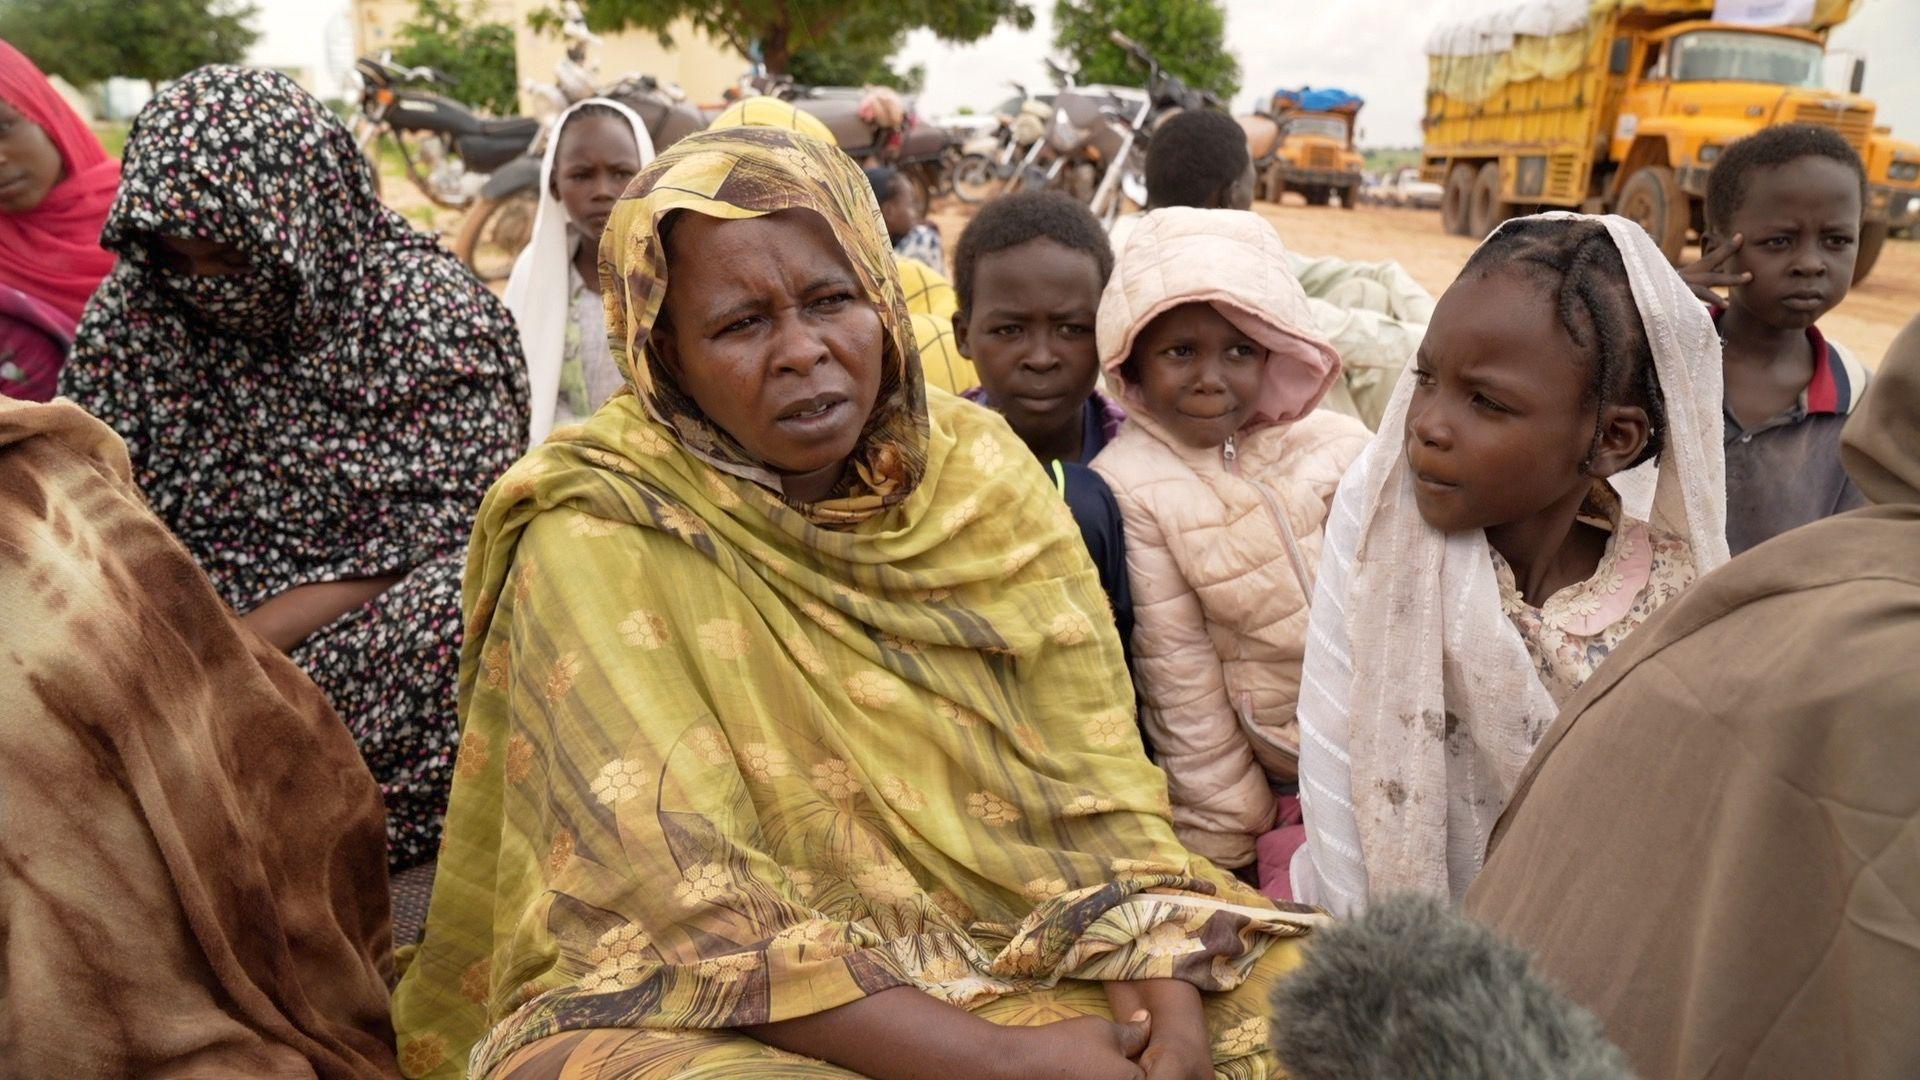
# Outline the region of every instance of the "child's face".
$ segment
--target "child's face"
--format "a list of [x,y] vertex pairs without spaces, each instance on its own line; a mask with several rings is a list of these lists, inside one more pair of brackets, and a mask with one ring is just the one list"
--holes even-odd
[[1852,280],[1862,215],[1858,175],[1843,164],[1822,156],[1806,156],[1784,164],[1755,170],[1749,178],[1744,200],[1727,227],[1744,238],[1731,270],[1751,272],[1753,280],[1732,290],[1730,303],[1742,307],[1764,324],[1781,329],[1802,329],[1812,325],[1846,296]]
[[[1525,521],[1586,490],[1593,478],[1610,474],[1637,455],[1645,442],[1645,412],[1633,407],[1607,406],[1598,413],[1588,396],[1592,362],[1562,328],[1547,290],[1513,272],[1456,281],[1441,298],[1416,358],[1416,386],[1405,423],[1405,445],[1419,511],[1427,524],[1446,532],[1491,528]],[[1638,437],[1617,431],[1622,412],[1639,415]],[[1588,472],[1581,469],[1592,448],[1595,456]],[[1600,420],[1600,446],[1595,450],[1596,419]]]
[[977,258],[968,305],[954,315],[956,345],[972,361],[991,402],[1029,445],[1054,442],[1082,422],[1082,410],[1098,378],[1098,357],[1094,327],[1102,286],[1095,257],[1045,238],[1039,238]]
[[897,242],[908,234],[916,224],[912,193],[908,184],[903,180],[895,180],[890,197],[881,204],[882,215],[891,241]]
[[564,206],[574,232],[591,242],[598,242],[617,200],[641,167],[639,152],[631,127],[621,118],[596,114],[573,118],[562,131],[552,178],[554,193]]
[[1200,302],[1181,305],[1156,317],[1136,338],[1132,354],[1137,368],[1139,392],[1148,410],[1176,439],[1195,449],[1219,448],[1252,417],[1260,395],[1268,352],[1207,303]]

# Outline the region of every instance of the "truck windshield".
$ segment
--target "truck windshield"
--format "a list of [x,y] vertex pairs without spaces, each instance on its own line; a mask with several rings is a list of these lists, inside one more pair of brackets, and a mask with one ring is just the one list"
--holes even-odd
[[1673,42],[1672,64],[1673,80],[1679,82],[1708,81],[1743,81],[1802,87],[1818,87],[1821,82],[1822,49],[1818,44],[1773,35],[1730,31],[1703,31],[1683,35]]
[[1283,127],[1287,135],[1316,135],[1345,140],[1347,133],[1346,125],[1341,120],[1330,118],[1308,117],[1288,120]]

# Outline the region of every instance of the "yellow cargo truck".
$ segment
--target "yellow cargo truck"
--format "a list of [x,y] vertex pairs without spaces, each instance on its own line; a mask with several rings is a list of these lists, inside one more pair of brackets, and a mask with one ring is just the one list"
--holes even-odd
[[[1435,30],[1428,40],[1429,82],[1424,120],[1423,177],[1443,185],[1442,224],[1453,233],[1482,237],[1502,220],[1535,206],[1619,213],[1641,223],[1671,258],[1678,259],[1691,233],[1703,228],[1702,202],[1708,170],[1728,143],[1769,125],[1801,121],[1833,127],[1867,158],[1875,105],[1858,94],[1865,66],[1855,61],[1851,94],[1822,89],[1826,33],[1850,16],[1854,0],[1802,0],[1811,17],[1793,26],[1714,20],[1715,0],[1535,0],[1527,4]],[[1797,5],[1720,0],[1721,10],[1749,8],[1758,17]],[[1886,228],[1884,216],[1868,230]]]
[[1256,193],[1264,200],[1278,203],[1286,190],[1300,192],[1310,206],[1326,206],[1337,195],[1345,209],[1356,207],[1364,180],[1364,158],[1356,148],[1356,117],[1364,103],[1361,98],[1336,88],[1276,90],[1265,111],[1237,118],[1246,134],[1258,181]]
[[[1870,141],[1866,160],[1869,184],[1868,220],[1883,219],[1892,235],[1908,235],[1920,221],[1920,144],[1893,137],[1890,127],[1878,127]],[[1873,243],[1873,255],[1877,257],[1880,244],[1887,233],[1882,231],[1877,237],[1863,233],[1859,261],[1869,258],[1868,243]]]

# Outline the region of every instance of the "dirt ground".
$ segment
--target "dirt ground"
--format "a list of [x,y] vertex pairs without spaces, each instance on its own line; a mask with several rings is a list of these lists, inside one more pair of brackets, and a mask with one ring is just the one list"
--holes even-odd
[[[1336,255],[1359,260],[1396,260],[1437,297],[1444,291],[1475,248],[1475,242],[1443,232],[1438,212],[1363,206],[1349,212],[1336,207],[1311,208],[1290,199],[1286,204],[1256,203],[1256,210],[1274,223],[1289,248],[1307,256]],[[1872,275],[1820,322],[1823,332],[1848,346],[1868,367],[1876,367],[1893,338],[1909,319],[1920,313],[1920,240],[1889,240]],[[970,214],[970,208],[953,200],[942,200],[931,216],[951,249]]]
[[[1285,204],[1257,203],[1256,210],[1274,223],[1288,247],[1304,255],[1336,255],[1359,260],[1397,260],[1436,296],[1443,292],[1472,252],[1474,242],[1442,232],[1438,212],[1365,206],[1348,211],[1335,207],[1308,207],[1290,198]],[[1920,240],[1889,240],[1872,275],[1820,323],[1824,333],[1848,346],[1868,367],[1876,367],[1889,344],[1906,322],[1920,312]],[[459,213],[433,207],[400,175],[384,176],[387,199],[421,226],[440,230],[444,242],[450,242],[459,227]],[[974,208],[950,198],[937,202],[931,215],[951,252]]]

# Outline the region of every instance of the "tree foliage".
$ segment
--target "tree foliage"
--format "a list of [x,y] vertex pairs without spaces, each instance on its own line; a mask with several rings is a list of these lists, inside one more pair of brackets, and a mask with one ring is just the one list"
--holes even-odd
[[1108,39],[1109,32],[1118,29],[1146,47],[1165,68],[1195,88],[1211,91],[1225,102],[1238,90],[1239,65],[1226,48],[1226,15],[1216,0],[1056,0],[1054,11],[1054,46],[1080,63],[1079,81],[1139,85],[1146,75],[1139,65]]
[[463,5],[456,0],[418,0],[414,16],[398,30],[394,60],[401,65],[434,67],[457,80],[453,86],[438,86],[435,90],[497,115],[509,115],[516,111],[518,96],[515,32],[508,24],[486,21],[478,0]]
[[587,23],[598,32],[635,27],[652,31],[670,43],[670,30],[681,20],[750,58],[758,56],[772,74],[792,73],[796,55],[814,49],[820,63],[852,64],[851,70],[872,71],[870,59],[881,47],[890,50],[907,30],[925,27],[947,41],[970,42],[985,36],[1004,20],[1024,29],[1032,25],[1033,14],[1026,0],[585,0]]
[[895,68],[890,60],[905,44],[908,28],[892,26],[892,20],[881,14],[882,26],[868,27],[877,13],[868,11],[837,25],[822,39],[795,49],[788,72],[801,84],[828,86],[886,85],[905,91],[920,89],[925,73],[924,65],[918,65],[904,71]]
[[0,0],[0,36],[34,60],[44,71],[82,86],[115,76],[158,82],[172,79],[206,64],[239,62],[259,35],[250,25],[257,11],[251,0]]

